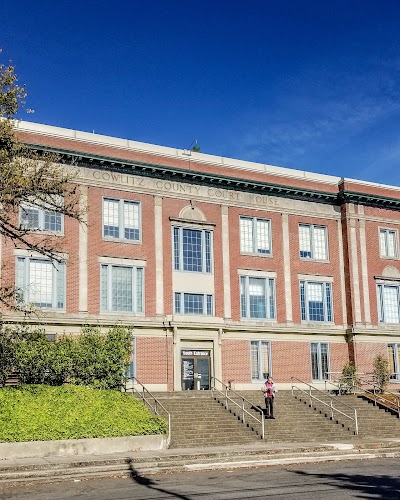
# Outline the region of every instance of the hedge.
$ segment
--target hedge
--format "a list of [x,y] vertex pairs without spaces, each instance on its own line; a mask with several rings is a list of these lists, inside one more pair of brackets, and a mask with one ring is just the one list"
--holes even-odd
[[61,385],[67,382],[78,385],[91,386],[107,389],[120,389],[124,381],[132,350],[131,330],[125,327],[115,326],[103,335],[99,328],[89,327],[83,328],[81,333],[78,337],[63,336],[56,341],[49,341],[42,329],[31,329],[27,327],[21,327],[14,329],[3,329],[0,335],[0,384],[3,384],[12,367],[19,373],[21,382],[27,384],[38,384]]

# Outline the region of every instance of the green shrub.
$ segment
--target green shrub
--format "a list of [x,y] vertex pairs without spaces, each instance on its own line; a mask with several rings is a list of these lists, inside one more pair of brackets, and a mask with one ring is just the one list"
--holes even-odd
[[15,364],[15,349],[13,339],[12,337],[6,329],[1,329],[0,332],[0,387],[4,384],[11,370]]
[[61,385],[67,382],[79,385],[92,386],[107,389],[120,389],[124,382],[129,363],[132,348],[131,329],[116,325],[103,335],[99,328],[87,327],[82,329],[81,335],[76,337],[65,336],[56,341],[49,341],[42,329],[18,328],[9,332],[9,340],[0,342],[0,356],[3,351],[3,357],[8,359],[8,364],[4,363],[0,376],[6,377],[12,367],[16,368],[20,374],[21,383],[30,384],[40,384]]
[[384,391],[388,384],[390,379],[389,363],[387,358],[381,354],[377,354],[374,359],[373,366],[373,370],[374,378],[378,386],[379,386],[380,392],[384,392]]
[[348,393],[352,392],[354,385],[358,383],[356,373],[357,369],[353,361],[347,361],[343,367],[341,375],[339,379],[340,391],[342,393]]
[[0,389],[0,442],[41,441],[61,439],[100,438],[134,435],[161,434],[167,432],[167,423],[163,418],[151,415],[145,406],[129,394],[110,390],[99,390],[91,388],[66,385],[59,387],[54,387],[43,385],[25,385],[18,388],[6,388]]

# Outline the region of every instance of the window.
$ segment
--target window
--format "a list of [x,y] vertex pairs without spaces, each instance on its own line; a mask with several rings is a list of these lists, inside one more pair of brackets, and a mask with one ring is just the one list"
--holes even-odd
[[327,230],[325,226],[299,224],[299,237],[300,257],[305,259],[326,260],[328,259]]
[[391,380],[400,381],[400,343],[395,343],[393,344],[388,344],[388,355],[390,376]]
[[187,271],[205,273],[212,273],[212,235],[211,231],[185,228],[179,227],[174,227],[173,232],[174,256],[174,269],[177,271]]
[[270,374],[271,376],[270,363],[270,342],[266,341],[251,341],[251,377],[253,381],[258,381],[267,379]]
[[384,323],[400,323],[400,308],[399,303],[400,295],[399,291],[400,287],[399,285],[389,284],[378,284],[378,302],[379,318],[379,322]]
[[144,269],[141,267],[132,267],[107,264],[101,264],[101,311],[140,313],[144,313]]
[[380,239],[380,253],[381,257],[390,258],[398,258],[397,231],[393,230],[385,229],[380,229],[379,235]]
[[178,314],[185,314],[202,315],[213,316],[214,314],[213,295],[205,294],[183,293],[175,293],[174,297],[175,297],[174,303],[175,313]]
[[267,278],[244,276],[240,276],[241,318],[270,319],[275,319],[275,280],[272,278]]
[[300,281],[300,291],[301,313],[301,317],[302,321],[333,322],[332,311],[332,290],[331,283],[322,282]]
[[312,381],[321,381],[329,379],[329,351],[327,343],[310,343],[311,353],[311,361]]
[[30,304],[36,307],[55,309],[65,309],[65,263],[53,261],[43,258],[17,257],[16,264],[16,286],[19,292],[21,298],[25,304]]
[[47,231],[57,233],[63,232],[63,214],[54,211],[42,209],[33,205],[21,206],[20,213],[20,223],[23,228],[30,230]]
[[111,199],[103,198],[103,237],[131,241],[140,241],[141,236],[140,231],[140,205],[138,202],[134,202],[123,200]]
[[260,219],[253,217],[240,217],[240,247],[242,253],[249,253],[265,255],[271,255],[271,232],[270,230],[271,224],[270,220]]

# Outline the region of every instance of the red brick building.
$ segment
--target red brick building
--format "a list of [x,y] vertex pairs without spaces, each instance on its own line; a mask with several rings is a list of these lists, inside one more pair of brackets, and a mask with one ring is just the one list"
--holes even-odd
[[[16,126],[20,139],[37,149],[57,151],[61,162],[79,170],[80,204],[86,211],[87,226],[32,206],[21,207],[20,218],[41,233],[53,235],[64,262],[56,266],[39,255],[33,255],[3,238],[0,249],[4,279],[15,279],[26,301],[40,307],[43,313],[30,321],[44,323],[49,334],[77,333],[83,324],[99,325],[105,328],[118,322],[134,327],[134,361],[131,368],[139,380],[152,390],[208,389],[211,375],[239,389],[257,388],[268,372],[284,388],[293,376],[308,382],[322,383],[333,372],[340,372],[346,361],[354,359],[360,372],[371,372],[373,357],[380,352],[388,356],[395,384],[400,375],[400,291],[399,230],[400,188],[294,170],[19,121]],[[17,320],[15,313],[7,319]]]

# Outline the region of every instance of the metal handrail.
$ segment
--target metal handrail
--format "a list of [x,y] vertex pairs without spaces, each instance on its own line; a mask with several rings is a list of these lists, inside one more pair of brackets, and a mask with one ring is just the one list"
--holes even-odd
[[[358,423],[357,410],[349,405],[335,399],[335,403],[344,406],[348,408],[354,413],[354,417],[347,414],[335,407],[333,403],[334,399],[326,393],[307,383],[295,377],[291,377],[292,383],[292,395],[295,396],[294,391],[295,389],[305,394],[310,397],[310,403],[312,406],[312,400],[315,400],[322,404],[330,409],[332,421],[333,420],[335,411],[336,412],[354,422],[355,428],[355,433],[357,436],[359,432],[358,427]],[[312,394],[313,391],[315,391],[329,397],[330,401],[329,404]],[[308,391],[301,388],[294,384],[294,380],[308,386]]]
[[[400,418],[400,395],[385,389],[385,394],[394,395],[395,401],[382,395],[380,386],[373,381],[358,376],[354,377],[345,377],[344,380],[348,379],[350,383],[341,384],[342,377],[339,381],[330,381],[329,384],[337,387],[339,396],[341,394],[343,385],[349,388],[354,395],[356,391],[361,392],[373,397],[374,405],[375,407],[379,401],[397,413],[397,417]],[[372,386],[372,390],[366,388],[367,385]]]
[[[160,415],[159,408],[160,408],[166,413],[168,421],[168,429],[167,444],[169,447],[171,440],[171,415],[166,409],[161,402],[157,400],[157,399],[136,377],[132,376],[127,378],[127,381],[132,379],[133,383],[131,388],[132,394],[135,392],[140,396],[142,400],[156,415]],[[146,395],[151,397],[154,401],[154,405],[146,399]],[[142,390],[138,390],[135,386],[135,384],[140,386]],[[125,383],[125,391],[129,391],[128,390]]]
[[[264,414],[262,410],[256,405],[235,391],[231,389],[225,384],[221,381],[215,377],[211,377],[211,392],[212,398],[214,395],[214,391],[222,395],[225,401],[224,405],[227,410],[229,406],[228,403],[229,400],[235,406],[239,407],[242,413],[241,419],[243,423],[246,423],[245,416],[246,415],[257,421],[257,422],[261,424],[261,438],[265,440],[265,423]],[[258,411],[263,415],[260,419],[248,411],[245,407],[245,402],[249,404],[254,410]],[[228,396],[228,392],[234,394],[241,400],[241,404],[237,403],[235,400]],[[216,381],[223,387],[222,391],[216,388],[215,383]]]
[[[400,396],[397,394],[392,392],[385,389],[385,394],[389,394],[395,397],[395,402],[381,394],[381,389],[379,385],[372,381],[366,381],[362,379],[359,379],[361,383],[359,384],[355,383],[353,384],[354,390],[356,389],[369,395],[373,397],[374,402],[374,406],[376,406],[378,402],[382,402],[387,406],[397,412],[397,417],[400,418]],[[372,391],[362,386],[362,384],[372,386]]]

